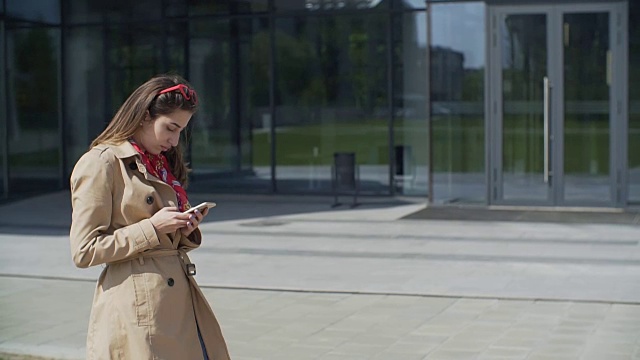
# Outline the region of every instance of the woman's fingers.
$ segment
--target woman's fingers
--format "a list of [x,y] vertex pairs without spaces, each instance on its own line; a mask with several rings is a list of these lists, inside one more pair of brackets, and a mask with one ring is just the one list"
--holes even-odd
[[202,212],[198,210],[194,210],[193,212],[185,214],[183,213],[179,213],[175,214],[176,223],[177,223],[179,227],[188,232],[190,232],[199,226],[199,225],[208,212],[208,208],[202,211]]

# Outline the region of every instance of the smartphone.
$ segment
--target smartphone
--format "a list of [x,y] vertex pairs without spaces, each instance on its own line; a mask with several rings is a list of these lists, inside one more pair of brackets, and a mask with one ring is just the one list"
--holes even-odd
[[183,212],[184,214],[189,213],[191,213],[197,210],[201,212],[205,209],[210,208],[212,208],[216,206],[216,203],[212,202],[205,202],[201,203],[196,206],[194,206]]

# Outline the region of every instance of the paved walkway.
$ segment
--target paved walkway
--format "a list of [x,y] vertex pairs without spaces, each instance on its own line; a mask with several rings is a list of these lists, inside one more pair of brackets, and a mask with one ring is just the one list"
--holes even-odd
[[[403,217],[425,207],[421,204],[372,200],[357,209],[330,209],[330,199],[312,198],[205,196],[198,200],[214,200],[220,203],[202,228],[206,242],[191,257],[198,266],[198,278],[219,317],[234,359],[640,359],[640,229],[634,225],[425,220],[399,220]],[[68,245],[69,194],[63,192],[0,207],[0,353],[21,353],[64,359],[84,358],[84,341],[94,282],[101,268],[78,270],[71,263]]]

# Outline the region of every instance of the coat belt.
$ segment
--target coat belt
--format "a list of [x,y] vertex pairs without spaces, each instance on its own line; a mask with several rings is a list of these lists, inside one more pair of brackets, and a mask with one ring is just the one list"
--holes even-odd
[[181,261],[183,265],[183,268],[187,276],[192,276],[196,274],[196,266],[190,260],[187,254],[184,250],[172,249],[156,249],[152,250],[148,250],[133,257],[129,257],[125,259],[108,263],[107,266],[123,263],[137,260],[141,265],[144,265],[144,258],[155,258],[169,256],[178,256]]

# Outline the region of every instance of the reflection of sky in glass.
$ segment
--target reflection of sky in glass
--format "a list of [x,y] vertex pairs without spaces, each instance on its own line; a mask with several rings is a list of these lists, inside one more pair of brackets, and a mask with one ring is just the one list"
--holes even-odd
[[425,0],[403,0],[402,3],[403,3],[403,7],[407,8],[416,9],[424,9],[426,6]]
[[433,46],[439,46],[452,49],[464,53],[464,68],[476,68],[483,67],[485,63],[485,7],[484,3],[478,2],[476,3],[436,4],[431,5],[432,13],[431,17],[432,25],[432,38]]
[[7,13],[9,16],[27,20],[51,23],[60,23],[60,0],[7,0]]

